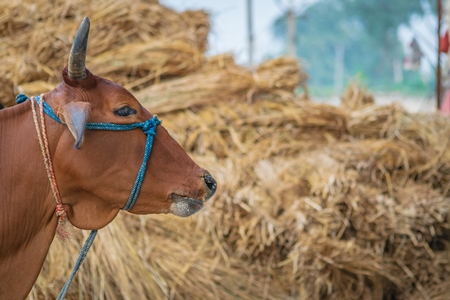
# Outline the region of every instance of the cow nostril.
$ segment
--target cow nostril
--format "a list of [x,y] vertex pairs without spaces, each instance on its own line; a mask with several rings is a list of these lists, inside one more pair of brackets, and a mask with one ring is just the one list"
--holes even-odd
[[217,184],[215,179],[209,174],[203,176],[206,185],[210,191],[210,195],[211,197],[214,193],[217,187]]

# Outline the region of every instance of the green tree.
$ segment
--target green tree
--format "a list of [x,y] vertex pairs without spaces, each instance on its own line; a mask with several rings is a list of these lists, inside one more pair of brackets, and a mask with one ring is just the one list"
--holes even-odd
[[[403,50],[397,35],[397,30],[400,25],[408,23],[412,15],[421,15],[434,11],[434,3],[428,0],[322,0],[309,7],[303,14],[296,17],[297,31],[297,56],[301,58],[310,76],[310,85],[315,86],[332,86],[336,84],[336,69],[340,66],[340,59],[344,68],[345,80],[358,76],[363,79],[371,86],[384,86],[392,84],[394,75],[393,68],[394,61],[401,62],[403,55]],[[286,17],[282,16],[274,22],[273,31],[276,38],[286,42]]]

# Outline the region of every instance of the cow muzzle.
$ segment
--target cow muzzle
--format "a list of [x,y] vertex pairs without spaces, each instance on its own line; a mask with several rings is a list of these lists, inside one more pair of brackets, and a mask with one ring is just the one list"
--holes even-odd
[[172,202],[170,209],[171,213],[177,216],[182,217],[187,217],[192,215],[197,212],[203,208],[205,202],[213,196],[216,191],[217,187],[217,183],[211,174],[207,173],[202,176],[203,184],[203,188],[205,191],[203,199],[197,199],[186,196],[183,196],[175,193],[170,195],[170,199]]

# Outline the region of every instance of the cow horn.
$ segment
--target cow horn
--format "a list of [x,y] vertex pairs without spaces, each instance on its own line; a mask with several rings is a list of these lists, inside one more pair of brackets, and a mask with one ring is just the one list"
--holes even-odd
[[85,65],[87,44],[90,26],[90,21],[88,17],[85,17],[82,22],[79,28],[73,43],[69,57],[68,68],[68,74],[71,79],[77,80],[81,80],[86,78],[86,70]]
[[90,110],[90,103],[84,102],[71,102],[63,106],[62,110],[63,118],[64,116],[64,121],[68,127],[75,140],[74,148],[80,149],[83,141],[86,124],[87,120]]

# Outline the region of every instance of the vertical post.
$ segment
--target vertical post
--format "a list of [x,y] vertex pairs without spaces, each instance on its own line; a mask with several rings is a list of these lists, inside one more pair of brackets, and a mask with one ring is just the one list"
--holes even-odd
[[253,25],[253,17],[252,0],[247,0],[247,20],[248,40],[248,62],[250,69],[253,69],[254,57],[253,59],[254,51],[254,46]]
[[394,83],[397,84],[402,83],[403,81],[403,75],[402,64],[400,60],[396,58],[396,59],[393,60],[393,71]]
[[334,81],[334,89],[336,94],[341,93],[343,88],[344,82],[344,58],[345,48],[343,44],[338,42],[335,46],[335,50]]
[[296,26],[295,22],[294,5],[294,1],[290,0],[288,9],[287,14],[287,23],[288,43],[288,47],[287,52],[289,56],[295,57],[296,55]]
[[441,22],[442,18],[442,0],[437,0],[437,13],[438,17],[437,36],[438,40],[437,55],[436,79],[436,93],[437,103],[436,101],[438,111],[440,110],[441,102],[441,74],[440,53],[440,49],[441,45],[440,40]]

